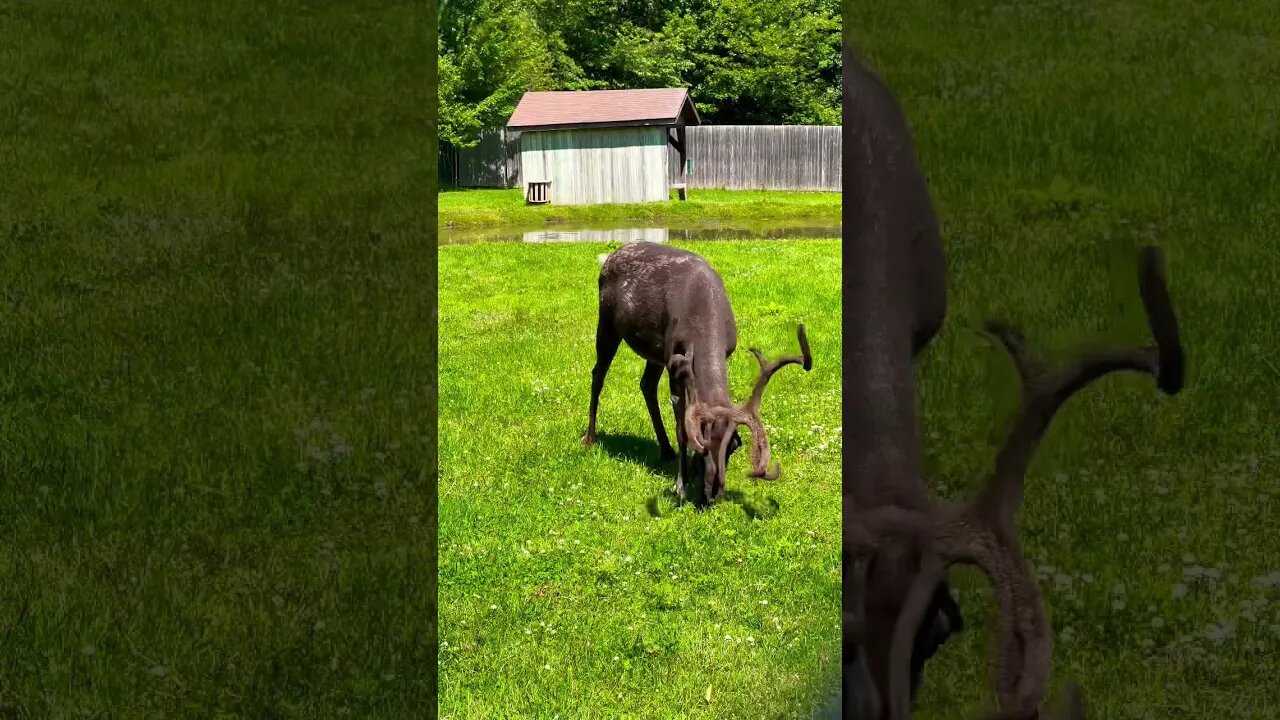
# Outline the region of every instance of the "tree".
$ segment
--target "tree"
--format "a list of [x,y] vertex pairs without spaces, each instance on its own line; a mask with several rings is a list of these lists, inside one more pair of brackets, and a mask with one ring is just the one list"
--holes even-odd
[[702,115],[712,122],[758,124],[836,124],[840,123],[841,27],[839,5],[833,0],[523,0],[450,0],[441,10],[440,75],[441,139],[456,145],[473,145],[482,129],[503,124],[524,92],[531,90],[661,87],[690,87]]

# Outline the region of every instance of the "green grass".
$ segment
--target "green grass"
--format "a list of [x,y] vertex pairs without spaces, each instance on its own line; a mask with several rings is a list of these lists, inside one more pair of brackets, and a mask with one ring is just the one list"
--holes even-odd
[[[1280,62],[1280,22],[1271,3],[1255,0],[1224,5],[1146,0],[1034,3],[903,0],[850,7],[852,35],[904,102],[939,207],[949,259],[952,311],[947,327],[921,367],[927,459],[935,492],[951,496],[972,488],[992,461],[994,434],[1011,408],[1012,367],[972,334],[974,322],[993,314],[1018,323],[1043,354],[1059,357],[1078,342],[1100,338],[1146,340],[1130,268],[1110,264],[1117,250],[1154,242],[1167,248],[1171,290],[1181,318],[1190,365],[1186,391],[1164,399],[1147,378],[1109,377],[1073,400],[1051,428],[1030,475],[1021,524],[1028,554],[1044,571],[1042,584],[1056,631],[1056,679],[1080,681],[1094,718],[1271,718],[1280,704],[1280,689],[1272,682],[1280,655],[1280,591],[1252,581],[1280,569],[1279,425],[1274,417],[1280,392],[1280,294],[1280,96],[1274,91]],[[962,606],[974,629],[942,652],[927,673],[920,718],[970,718],[992,703],[985,658],[994,614],[975,572],[959,572]]]
[[674,466],[657,467],[657,444],[637,385],[643,362],[624,345],[614,363],[602,396],[597,447],[582,447],[595,345],[597,258],[608,245],[481,244],[441,248],[440,255],[440,508],[441,718],[804,718],[839,685],[840,245],[836,239],[762,242],[707,242],[695,246],[723,276],[737,316],[741,346],[730,362],[734,398],[748,395],[757,367],[746,347],[754,344],[770,355],[795,352],[795,322],[806,322],[815,360],[811,373],[784,369],[771,384],[762,410],[783,476],[773,484],[747,479],[745,455],[734,459],[727,480],[730,500],[705,511],[673,504]]
[[531,228],[554,223],[647,222],[684,223],[774,221],[793,220],[809,221],[820,219],[838,223],[840,216],[840,193],[818,192],[690,190],[686,202],[673,201],[662,203],[576,206],[559,206],[554,204],[531,206],[525,204],[521,190],[449,190],[439,194],[439,227],[444,228],[473,228],[505,225]]
[[0,333],[0,717],[33,718],[421,718],[435,691],[433,362],[435,148],[430,141],[429,13],[406,3],[304,4],[269,1],[198,4],[151,2],[0,4]]

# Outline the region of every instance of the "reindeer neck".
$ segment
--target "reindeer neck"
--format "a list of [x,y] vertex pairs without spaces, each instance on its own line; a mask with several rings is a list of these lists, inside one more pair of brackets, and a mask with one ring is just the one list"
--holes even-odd
[[706,350],[699,348],[694,357],[694,384],[700,400],[705,403],[720,405],[731,405],[727,369],[727,360],[725,356],[725,349],[721,343],[712,342],[705,345]]
[[843,265],[843,392],[844,492],[860,507],[891,503],[922,508],[927,500],[920,472],[912,360],[913,280],[909,228],[902,205],[905,189],[909,196],[910,173],[918,172],[903,118],[886,89],[846,53],[847,94],[844,106],[844,123],[851,128],[851,144],[843,158],[844,195],[843,220],[846,236]]

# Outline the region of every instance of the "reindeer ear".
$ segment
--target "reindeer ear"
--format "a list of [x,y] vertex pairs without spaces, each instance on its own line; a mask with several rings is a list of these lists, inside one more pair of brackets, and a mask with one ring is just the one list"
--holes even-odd
[[684,349],[684,353],[671,353],[669,356],[667,369],[672,378],[683,381],[692,377],[693,373],[694,354],[694,350],[691,346]]

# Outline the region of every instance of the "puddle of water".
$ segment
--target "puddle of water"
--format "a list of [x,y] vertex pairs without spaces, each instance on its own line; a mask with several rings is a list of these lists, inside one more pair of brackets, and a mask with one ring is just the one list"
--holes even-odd
[[660,243],[666,243],[669,238],[669,230],[665,228],[622,228],[607,230],[590,229],[563,231],[551,231],[541,230],[522,233],[521,241],[528,243],[583,242],[618,242],[625,243],[645,241]]
[[506,227],[477,230],[450,230],[442,228],[440,232],[440,244],[465,244],[479,242],[513,242],[536,243],[580,242],[597,243],[613,242],[626,243],[644,241],[663,243],[671,241],[685,242],[695,241],[771,239],[794,238],[837,238],[841,236],[841,224],[822,220],[809,223],[791,221],[786,223],[727,225],[710,224],[658,227],[617,227],[547,228],[525,229]]

